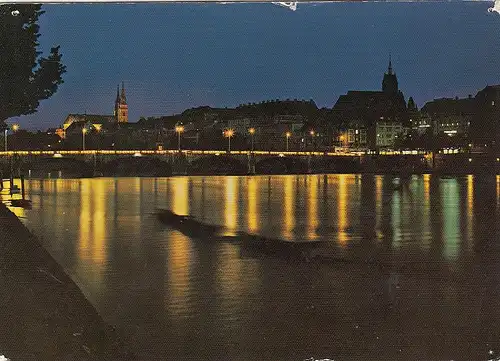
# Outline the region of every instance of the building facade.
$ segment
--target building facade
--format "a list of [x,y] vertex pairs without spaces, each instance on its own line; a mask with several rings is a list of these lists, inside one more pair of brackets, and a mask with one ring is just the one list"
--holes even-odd
[[409,124],[409,114],[403,93],[399,90],[397,77],[392,67],[392,63],[390,59],[388,68],[383,77],[381,91],[348,91],[346,95],[341,95],[332,109],[333,120],[339,131],[339,143],[345,146],[374,148],[392,146],[397,138]]
[[437,135],[444,134],[451,137],[460,135],[463,136],[468,136],[470,124],[473,119],[476,112],[476,100],[470,96],[464,99],[454,98],[455,99],[447,98],[436,99],[425,104],[422,108],[423,119],[429,119],[433,129],[433,134]]
[[393,122],[388,122],[380,121],[376,123],[376,147],[382,148],[389,147],[393,147],[398,139],[403,136],[404,132],[403,127],[401,123]]

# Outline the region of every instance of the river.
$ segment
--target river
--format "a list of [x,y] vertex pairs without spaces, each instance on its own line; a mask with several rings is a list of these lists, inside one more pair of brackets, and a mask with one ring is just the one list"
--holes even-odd
[[[291,175],[285,176],[57,179],[27,180],[27,195],[33,202],[33,210],[18,213],[47,249],[64,267],[104,318],[125,334],[142,360],[303,360],[310,357],[344,360],[485,360],[500,353],[500,176],[439,177],[434,175],[419,175],[396,183],[393,176],[359,175]],[[228,235],[241,231],[294,241],[324,240],[324,247],[348,262],[319,264],[292,262],[282,258],[245,252],[239,245],[227,242],[206,242],[188,237],[159,223],[154,213],[156,208],[168,208],[179,214],[190,214],[208,223],[223,225]]]

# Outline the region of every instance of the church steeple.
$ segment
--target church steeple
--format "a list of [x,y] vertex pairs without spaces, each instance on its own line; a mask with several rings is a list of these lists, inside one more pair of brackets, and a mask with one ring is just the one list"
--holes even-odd
[[128,109],[125,92],[124,86],[124,82],[122,82],[122,87],[121,92],[120,94],[119,84],[117,87],[117,94],[115,104],[115,109],[114,114],[118,123],[127,123],[128,121]]
[[126,104],[126,97],[125,92],[124,83],[122,80],[122,88],[120,98],[120,100],[122,104]]
[[393,72],[391,55],[389,53],[389,63],[387,73],[384,73],[384,75],[382,83],[382,91],[385,93],[392,95],[396,95],[398,92],[398,81],[395,73]]

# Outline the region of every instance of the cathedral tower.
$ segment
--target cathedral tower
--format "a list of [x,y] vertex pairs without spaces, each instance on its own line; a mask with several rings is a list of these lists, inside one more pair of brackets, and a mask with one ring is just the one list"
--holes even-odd
[[125,93],[124,84],[122,81],[122,85],[121,94],[118,85],[117,90],[117,94],[115,102],[115,109],[114,114],[116,118],[118,123],[127,123],[128,121],[128,107]]
[[391,58],[389,55],[389,64],[387,73],[385,73],[383,78],[382,85],[382,91],[387,94],[394,95],[398,94],[398,81],[395,73],[393,73]]

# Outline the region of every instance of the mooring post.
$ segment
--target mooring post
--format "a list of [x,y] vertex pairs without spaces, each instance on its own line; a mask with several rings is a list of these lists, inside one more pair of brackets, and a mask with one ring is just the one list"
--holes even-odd
[[11,196],[13,194],[14,184],[14,178],[13,161],[13,157],[11,156],[9,157],[10,163],[10,172],[9,176],[10,184],[10,188],[9,190]]
[[20,175],[21,183],[22,199],[25,200],[25,179],[23,174]]

